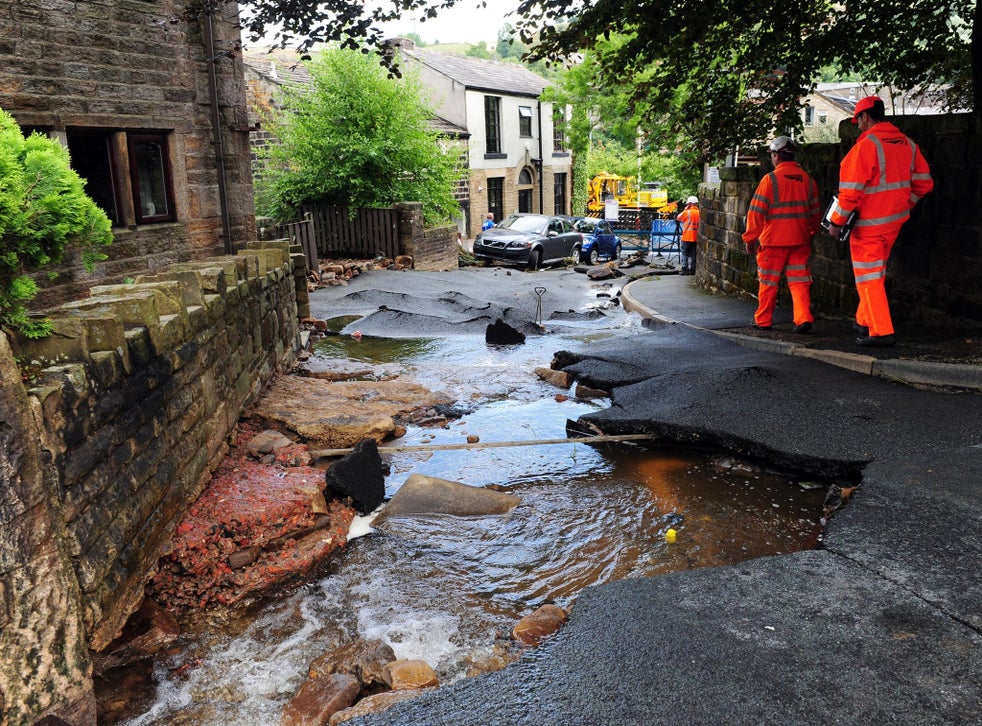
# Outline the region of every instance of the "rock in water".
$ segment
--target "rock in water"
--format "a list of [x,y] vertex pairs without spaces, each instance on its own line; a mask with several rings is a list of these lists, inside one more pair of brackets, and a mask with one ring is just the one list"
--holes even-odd
[[506,323],[502,319],[498,318],[495,322],[487,326],[485,335],[486,343],[507,345],[512,344],[524,344],[526,336],[522,333]]
[[371,512],[382,503],[385,493],[383,466],[375,439],[364,439],[354,446],[353,451],[332,464],[325,474],[326,488],[335,496],[341,499],[350,498],[355,509],[364,515]]
[[396,494],[383,509],[376,521],[389,517],[428,514],[446,514],[458,516],[471,516],[495,514],[504,514],[521,502],[521,497],[479,487],[475,487],[456,482],[415,473],[410,475]]

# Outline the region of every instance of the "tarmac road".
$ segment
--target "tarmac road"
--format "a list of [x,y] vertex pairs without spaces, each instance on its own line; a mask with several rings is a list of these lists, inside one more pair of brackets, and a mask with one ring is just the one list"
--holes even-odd
[[[607,433],[654,432],[676,440],[711,444],[822,475],[861,477],[859,489],[829,523],[821,549],[720,567],[602,585],[582,592],[560,634],[503,671],[459,682],[350,724],[476,725],[800,724],[982,724],[982,395],[926,391],[808,358],[746,347],[703,328],[745,320],[747,303],[708,296],[673,281],[670,319],[637,306],[656,323],[643,336],[597,344],[588,354],[560,356],[564,367],[586,384],[612,391],[612,406],[588,417]],[[451,307],[460,318],[477,320],[490,302],[501,303],[513,320],[534,319],[537,285],[548,288],[545,317],[569,309],[591,283],[583,275],[557,269],[528,274],[497,269],[436,273],[369,272],[351,286],[312,294],[314,316],[336,315],[346,293],[362,290],[366,301],[377,300],[377,290],[398,290],[408,311],[398,317],[408,326],[423,324],[411,311],[434,317],[424,324],[435,327],[446,292],[457,291],[475,303]],[[688,308],[699,328],[684,324]]]

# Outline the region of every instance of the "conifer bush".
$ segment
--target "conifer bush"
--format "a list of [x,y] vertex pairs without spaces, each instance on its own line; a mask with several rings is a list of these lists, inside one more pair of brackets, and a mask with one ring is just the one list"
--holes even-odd
[[38,287],[33,275],[60,261],[64,250],[70,245],[78,248],[83,263],[91,272],[96,261],[107,258],[98,249],[112,243],[111,224],[105,213],[85,194],[82,179],[71,169],[67,150],[57,141],[35,133],[25,138],[10,114],[0,109],[0,327],[16,330],[28,337],[43,337],[51,331],[48,319],[28,316],[27,304],[37,295]]

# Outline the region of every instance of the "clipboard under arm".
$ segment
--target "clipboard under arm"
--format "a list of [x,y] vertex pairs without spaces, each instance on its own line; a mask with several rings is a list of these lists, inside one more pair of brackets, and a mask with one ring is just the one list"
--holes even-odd
[[[847,241],[858,219],[858,213],[853,209],[849,214],[844,225],[841,225],[840,231],[838,237],[839,241]],[[819,225],[828,232],[832,224],[831,215],[836,208],[838,203],[838,196],[833,196],[827,209]]]

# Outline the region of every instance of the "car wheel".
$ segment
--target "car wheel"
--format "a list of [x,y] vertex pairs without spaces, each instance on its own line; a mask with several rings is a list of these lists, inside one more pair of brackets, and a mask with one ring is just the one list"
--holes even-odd
[[590,251],[588,260],[590,265],[597,265],[599,261],[599,255],[596,245]]
[[539,269],[540,257],[541,253],[540,250],[532,250],[529,255],[529,257],[526,265],[526,269],[530,271],[535,271]]
[[615,246],[613,254],[612,260],[619,261],[621,257],[622,252],[622,248],[620,242]]
[[580,245],[575,245],[572,250],[570,257],[575,261],[582,261],[582,250]]

